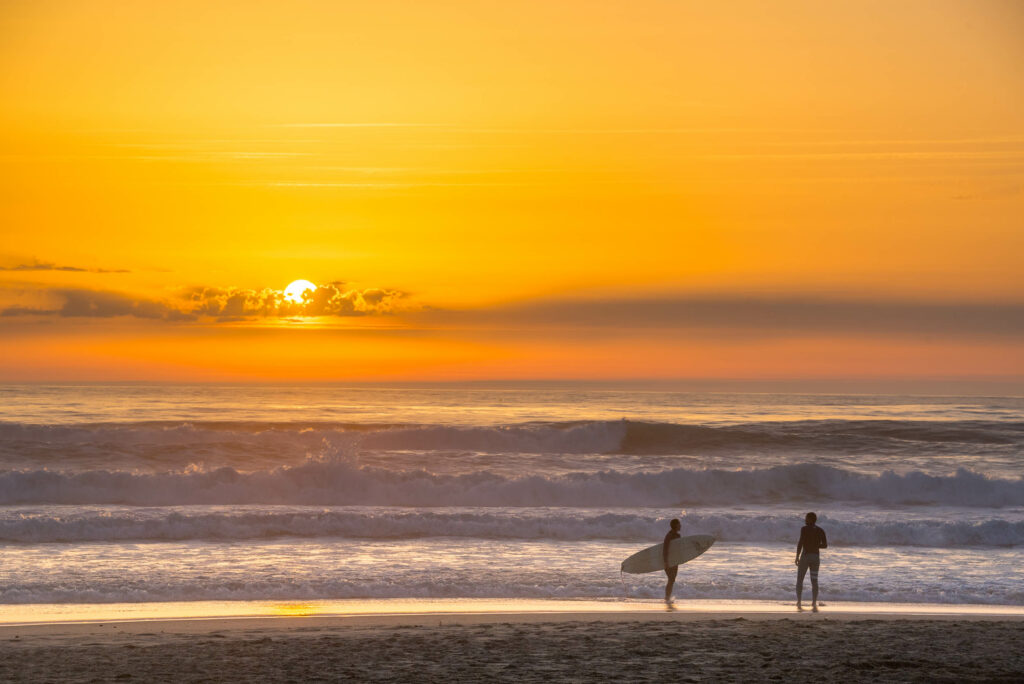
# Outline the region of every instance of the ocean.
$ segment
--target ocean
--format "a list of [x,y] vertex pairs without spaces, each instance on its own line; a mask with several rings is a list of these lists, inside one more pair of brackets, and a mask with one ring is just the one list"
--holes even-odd
[[0,604],[65,604],[184,601],[479,598],[655,600],[663,594],[664,575],[620,575],[621,560],[662,539],[673,516],[682,520],[682,534],[714,534],[715,547],[679,570],[677,599],[794,601],[794,548],[805,512],[815,510],[831,545],[822,555],[821,600],[1024,606],[1024,398],[696,393],[565,385],[515,388],[237,385],[23,385],[0,385]]

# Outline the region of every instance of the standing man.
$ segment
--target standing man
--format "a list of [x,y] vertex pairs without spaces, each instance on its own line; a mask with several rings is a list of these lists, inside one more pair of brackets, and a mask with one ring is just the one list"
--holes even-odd
[[663,561],[667,578],[667,584],[665,592],[665,603],[671,605],[672,601],[672,592],[674,584],[678,571],[678,565],[669,566],[669,548],[672,541],[681,538],[679,531],[681,527],[681,523],[677,518],[670,521],[670,530],[665,537],[663,547]]
[[812,593],[812,612],[818,612],[818,575],[820,564],[820,550],[828,547],[825,531],[816,526],[817,515],[813,512],[809,512],[805,517],[805,525],[801,530],[799,539],[796,549],[796,563],[798,567],[798,574],[796,588],[798,610],[803,610],[801,603],[803,583],[806,572],[810,570]]

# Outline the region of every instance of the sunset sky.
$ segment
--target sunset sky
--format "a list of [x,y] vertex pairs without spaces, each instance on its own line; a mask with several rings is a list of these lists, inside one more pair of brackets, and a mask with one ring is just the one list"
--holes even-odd
[[[1014,0],[797,2],[379,0],[201,1],[3,0],[0,17],[0,380],[292,380],[1024,378],[1024,4]],[[298,302],[283,298],[283,288],[301,278],[318,286]]]

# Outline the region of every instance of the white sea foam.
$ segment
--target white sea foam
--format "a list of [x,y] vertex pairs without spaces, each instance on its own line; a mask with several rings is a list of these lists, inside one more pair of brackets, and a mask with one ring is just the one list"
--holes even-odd
[[158,458],[181,453],[198,452],[214,456],[223,451],[225,459],[238,454],[295,456],[327,440],[339,448],[393,451],[471,451],[485,453],[576,454],[673,454],[728,450],[837,450],[848,454],[875,451],[905,452],[912,447],[937,450],[1006,452],[1024,446],[1024,422],[967,420],[949,421],[843,420],[806,420],[783,422],[753,422],[728,426],[618,420],[542,422],[484,426],[413,424],[372,424],[317,422],[162,422],[49,425],[0,422],[0,457],[26,453],[59,454],[66,458],[107,454]]
[[[489,540],[554,540],[565,541],[616,540],[640,543],[659,538],[666,525],[665,517],[642,511],[603,512],[584,509],[454,509],[414,510],[399,508],[351,508],[313,509],[302,507],[203,507],[135,508],[53,507],[45,509],[7,509],[0,518],[0,542],[31,543],[121,541],[244,540],[285,537],[366,539],[375,540],[449,537]],[[1016,509],[1001,516],[932,510],[929,514],[897,512],[873,513],[843,511],[822,515],[820,522],[836,546],[909,546],[955,548],[970,546],[1012,547],[1024,544],[1024,512]],[[797,511],[771,511],[739,513],[724,511],[697,511],[678,514],[685,530],[712,535],[722,542],[793,542],[802,515]]]
[[[618,563],[638,545],[604,542],[504,541],[442,538],[430,540],[321,540],[281,540],[217,543],[213,542],[111,543],[6,548],[0,603],[165,601],[182,600],[475,597],[586,598],[657,598],[664,589],[664,575],[619,576]],[[828,549],[822,561],[821,582],[824,599],[954,603],[1022,604],[1024,595],[1015,576],[1020,554],[998,549],[859,549],[837,547]],[[792,544],[738,544],[721,542],[696,561],[681,567],[675,593],[678,598],[792,600],[795,572]]]
[[346,460],[312,460],[302,465],[245,473],[231,468],[189,472],[146,474],[100,470],[82,472],[10,471],[0,473],[0,505],[48,503],[57,504],[122,504],[141,505],[214,504],[381,505],[433,507],[442,506],[521,506],[648,507],[801,502],[815,503],[856,502],[889,505],[926,505],[1000,507],[1024,505],[1024,479],[995,479],[961,468],[952,476],[934,476],[915,471],[903,474],[890,471],[875,475],[811,464],[734,471],[679,468],[655,472],[606,471],[512,477],[485,471],[459,475],[435,474],[424,470],[398,471],[358,465]]
[[[121,387],[0,387],[0,537],[5,552],[0,602],[387,597],[622,597],[617,563],[632,552],[661,538],[668,517],[679,516],[687,533],[708,532],[719,539],[712,552],[682,569],[676,595],[684,597],[792,599],[794,538],[805,510],[817,510],[831,542],[822,571],[824,594],[833,599],[1024,604],[1019,579],[1024,519],[1021,398],[813,397],[531,390],[520,392],[291,388]],[[624,579],[631,596],[656,598],[664,588],[661,575]]]

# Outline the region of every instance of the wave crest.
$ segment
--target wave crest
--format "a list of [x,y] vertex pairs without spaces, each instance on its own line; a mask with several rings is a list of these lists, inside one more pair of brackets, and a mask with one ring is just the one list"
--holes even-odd
[[759,422],[724,426],[619,420],[592,420],[567,422],[541,422],[506,425],[473,426],[414,424],[395,424],[240,422],[166,422],[78,425],[36,425],[0,422],[0,454],[53,454],[67,458],[99,456],[103,454],[146,455],[157,458],[188,453],[216,456],[300,456],[325,440],[342,447],[347,446],[370,451],[470,451],[484,453],[577,454],[678,454],[730,450],[826,450],[845,453],[902,450],[915,445],[935,449],[1002,450],[1024,446],[1024,422],[988,421],[811,420]]
[[805,503],[851,502],[890,505],[929,505],[999,507],[1024,505],[1024,479],[994,479],[963,468],[948,476],[936,476],[915,471],[903,474],[888,471],[875,476],[812,463],[747,470],[710,470],[679,468],[655,472],[576,472],[560,475],[511,477],[487,471],[455,475],[437,474],[422,470],[397,471],[358,465],[350,460],[312,460],[300,465],[246,473],[227,467],[206,471],[146,474],[101,470],[72,473],[43,470],[20,470],[0,473],[0,505],[31,504],[124,504],[146,506],[189,504],[268,504],[414,506],[499,506],[650,507],[800,502]]
[[[566,541],[611,540],[641,544],[660,537],[665,527],[665,518],[640,511],[598,513],[584,509],[422,510],[387,508],[317,509],[286,507],[262,508],[218,508],[200,507],[102,511],[84,509],[75,511],[15,512],[0,520],[0,541],[24,543],[115,541],[171,541],[267,539],[280,537],[403,540],[435,537],[484,539]],[[820,520],[834,546],[911,546],[953,548],[969,546],[1018,546],[1024,544],[1024,520],[990,516],[968,520],[938,517],[916,518],[894,515],[868,519],[823,515]],[[801,516],[796,511],[754,513],[708,512],[684,512],[678,516],[688,533],[706,533],[723,542],[793,542]]]

